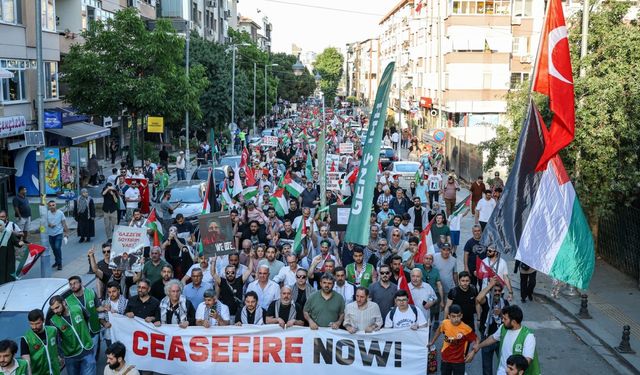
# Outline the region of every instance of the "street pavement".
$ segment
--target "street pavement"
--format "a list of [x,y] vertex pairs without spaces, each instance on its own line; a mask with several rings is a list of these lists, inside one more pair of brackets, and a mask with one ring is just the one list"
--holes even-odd
[[[551,285],[550,278],[538,273],[535,301],[521,304],[525,318],[524,324],[535,330],[540,363],[545,374],[640,374],[640,356],[636,354],[619,354],[613,348],[619,345],[622,333],[622,325],[631,325],[631,347],[640,351],[640,314],[637,283],[617,270],[602,261],[598,261],[589,292],[589,311],[593,319],[578,319],[575,314],[580,310],[580,298],[568,296],[563,293],[556,299],[550,297]],[[96,234],[91,243],[78,243],[78,239],[72,231],[68,244],[63,246],[63,271],[52,270],[52,277],[66,278],[72,275],[80,275],[84,283],[91,286],[94,282],[94,275],[87,274],[88,268],[87,251],[93,244],[98,248],[106,239],[103,221],[99,212],[96,222]],[[470,214],[461,220],[461,237],[458,252],[458,270],[464,270],[462,251],[464,244],[471,236],[471,228],[474,222]],[[467,374],[482,374],[482,368],[480,352],[467,367]],[[516,290],[514,302],[518,304],[519,276],[512,273],[512,284]],[[38,263],[25,278],[40,278],[40,263]],[[36,221],[32,227],[31,241],[39,241]],[[458,194],[458,201],[462,200],[470,193],[464,187]],[[101,355],[97,373],[101,373],[104,366],[104,356]],[[509,261],[509,269],[513,271],[513,261]],[[96,188],[100,195],[101,186]],[[440,339],[438,349],[443,344]]]

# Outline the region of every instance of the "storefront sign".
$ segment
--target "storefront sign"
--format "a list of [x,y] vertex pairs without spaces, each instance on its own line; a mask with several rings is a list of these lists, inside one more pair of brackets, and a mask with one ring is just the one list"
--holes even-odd
[[4,138],[16,135],[22,134],[26,129],[26,122],[24,116],[9,116],[7,117],[0,117],[0,138]]
[[127,348],[127,363],[135,365],[136,369],[167,374],[215,373],[219,375],[233,375],[245,373],[258,373],[274,374],[297,373],[308,375],[336,375],[369,374],[392,375],[425,374],[427,367],[427,345],[429,334],[427,329],[413,330],[409,328],[399,329],[383,329],[376,332],[351,334],[347,331],[324,328],[313,330],[303,327],[294,327],[283,329],[278,325],[255,326],[251,325],[205,328],[200,326],[183,329],[175,325],[164,324],[158,327],[139,318],[131,318],[121,315],[109,313],[112,340],[122,342]]
[[60,170],[60,150],[57,148],[45,148],[45,160],[44,164],[45,168],[45,194],[55,194],[59,191],[61,187]]
[[224,255],[231,253],[235,250],[231,218],[229,214],[225,212],[218,212],[199,216],[199,230],[201,234],[201,240],[203,247],[203,255],[208,258],[209,257]]
[[164,131],[164,118],[162,117],[154,117],[150,116],[148,117],[147,118],[147,132],[150,133],[163,133]]
[[47,129],[62,129],[63,127],[62,117],[62,113],[57,111],[44,111],[44,128]]
[[131,255],[142,254],[142,248],[149,245],[149,238],[147,234],[147,227],[137,228],[139,227],[120,226],[116,226],[113,233],[112,239],[111,258],[115,260],[115,257],[120,256],[124,253]]

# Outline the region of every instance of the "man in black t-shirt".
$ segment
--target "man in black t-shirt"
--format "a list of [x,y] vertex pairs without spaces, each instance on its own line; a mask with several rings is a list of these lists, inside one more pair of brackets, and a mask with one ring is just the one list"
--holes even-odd
[[224,269],[225,275],[218,275],[216,271],[215,258],[213,264],[211,265],[212,275],[216,284],[219,289],[219,300],[229,308],[229,312],[233,322],[233,316],[240,312],[240,311],[243,306],[243,293],[244,287],[252,273],[254,258],[253,251],[250,256],[250,260],[249,265],[241,277],[236,277],[237,268],[233,265],[227,265]]
[[304,326],[304,317],[302,311],[302,307],[292,301],[292,289],[288,286],[282,286],[280,293],[280,299],[272,302],[267,309],[266,324],[278,324],[283,329],[291,327],[295,325],[300,326]]
[[450,306],[454,304],[460,306],[462,310],[462,321],[470,327],[475,330],[475,325],[474,314],[480,315],[480,308],[476,301],[477,294],[477,290],[474,286],[470,285],[471,281],[469,273],[465,271],[463,271],[458,274],[458,286],[457,286],[449,291],[445,308],[444,316],[448,316]]
[[467,241],[464,247],[464,271],[469,272],[471,279],[471,285],[480,289],[483,281],[475,276],[477,256],[483,259],[486,257],[484,247],[479,243],[482,236],[482,229],[480,225],[474,225],[472,229],[473,237]]

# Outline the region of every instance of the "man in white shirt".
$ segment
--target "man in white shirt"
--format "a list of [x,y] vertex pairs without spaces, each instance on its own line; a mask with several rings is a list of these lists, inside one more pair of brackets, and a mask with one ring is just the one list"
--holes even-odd
[[209,289],[204,292],[204,302],[200,303],[197,307],[195,315],[197,326],[202,326],[206,328],[213,326],[225,326],[230,324],[230,315],[228,307],[217,299],[215,290]]
[[413,331],[427,326],[427,321],[422,311],[413,305],[409,305],[409,296],[407,292],[401,289],[396,292],[395,297],[395,307],[392,308],[387,315],[384,326],[386,328],[403,328],[410,327]]
[[182,180],[186,180],[185,167],[186,169],[186,161],[184,153],[184,151],[180,151],[178,156],[176,159],[176,167],[177,179],[178,181]]
[[475,223],[481,225],[483,232],[492,213],[496,206],[496,201],[492,197],[492,190],[485,190],[484,198],[479,201],[476,206]]
[[279,284],[282,283],[283,285],[290,286],[294,285],[296,282],[296,273],[298,269],[303,268],[297,263],[297,259],[296,255],[291,254],[286,257],[288,267],[282,267],[278,273],[273,279],[273,281]]
[[378,331],[382,325],[382,319],[379,307],[376,303],[368,300],[369,294],[369,289],[362,287],[357,287],[355,294],[355,301],[350,303],[345,306],[345,315],[344,326],[349,333],[353,334],[359,331],[367,333]]
[[[519,306],[515,305],[511,305],[502,309],[502,324],[493,335],[487,338],[478,345],[474,346],[473,350],[467,355],[467,362],[471,361],[476,353],[482,348],[502,341],[501,350],[499,356],[500,360],[496,375],[506,375],[507,359],[513,354],[520,354],[525,357],[531,367],[540,368],[535,354],[536,350],[536,339],[532,331],[526,327],[521,325],[523,318],[523,313]],[[517,352],[513,352],[516,347]]]
[[257,275],[257,279],[249,284],[247,288],[247,292],[252,291],[258,295],[258,302],[259,306],[266,310],[267,310],[272,301],[280,299],[280,288],[275,282],[269,279],[269,267],[264,264],[259,266],[258,265]]
[[438,203],[440,193],[442,190],[442,176],[438,172],[438,168],[433,166],[432,171],[429,175],[427,180],[428,182],[428,186],[429,206],[432,207],[434,199]]
[[133,210],[137,208],[141,200],[140,190],[138,188],[138,182],[134,180],[126,191],[125,193],[126,211],[126,221],[129,222],[133,215]]
[[355,287],[351,284],[346,281],[346,270],[342,267],[336,267],[334,271],[334,275],[336,280],[333,289],[344,298],[346,304],[353,302],[354,298],[355,291]]
[[422,271],[418,268],[413,268],[410,275],[411,281],[409,287],[414,304],[417,307],[422,311],[427,322],[430,322],[430,308],[437,303],[438,299],[434,290],[428,283],[422,281]]

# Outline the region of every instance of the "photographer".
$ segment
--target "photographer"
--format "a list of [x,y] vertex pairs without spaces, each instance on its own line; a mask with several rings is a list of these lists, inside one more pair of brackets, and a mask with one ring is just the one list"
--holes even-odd
[[228,307],[217,299],[215,290],[209,289],[204,292],[204,302],[199,304],[196,310],[196,325],[208,328],[212,326],[227,326],[230,322],[230,315]]
[[167,240],[163,242],[162,246],[167,262],[173,266],[175,278],[179,280],[183,278],[185,273],[193,264],[193,260],[190,252],[185,240],[181,239],[177,234],[177,229],[174,225],[169,228],[169,234]]

